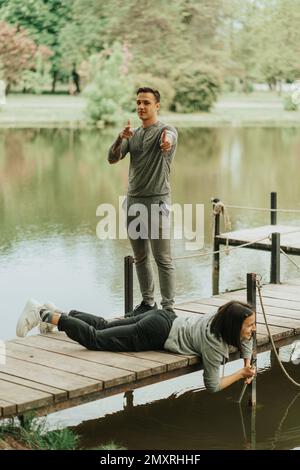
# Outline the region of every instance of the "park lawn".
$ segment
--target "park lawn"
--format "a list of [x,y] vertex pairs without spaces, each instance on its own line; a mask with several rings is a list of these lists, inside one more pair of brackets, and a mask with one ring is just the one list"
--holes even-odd
[[[192,113],[186,114],[166,112],[161,114],[160,119],[180,127],[201,127],[226,126],[300,126],[300,111],[285,111],[283,105],[284,95],[280,96],[276,93],[266,92],[257,92],[247,95],[231,93],[222,95],[210,113]],[[0,127],[60,127],[83,128],[88,127],[87,117],[85,113],[86,100],[83,96],[56,95],[9,94],[6,105],[0,106]],[[130,117],[134,125],[138,124],[137,116],[133,113]],[[121,119],[120,124],[127,118]]]

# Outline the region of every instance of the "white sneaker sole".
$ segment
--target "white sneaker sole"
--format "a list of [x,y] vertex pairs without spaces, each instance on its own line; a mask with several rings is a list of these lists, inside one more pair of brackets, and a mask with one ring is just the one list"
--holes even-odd
[[30,298],[26,303],[21,315],[17,323],[16,330],[16,335],[20,337],[25,337],[31,329],[32,329],[39,324],[38,321],[33,326],[29,328],[28,325],[28,314],[32,308],[32,305],[34,301]]

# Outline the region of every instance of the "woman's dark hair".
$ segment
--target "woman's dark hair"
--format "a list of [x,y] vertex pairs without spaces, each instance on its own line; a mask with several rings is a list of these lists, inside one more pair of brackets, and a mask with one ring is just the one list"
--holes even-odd
[[218,309],[212,320],[210,329],[218,338],[222,338],[227,344],[237,347],[240,351],[241,347],[241,341],[240,334],[243,322],[248,317],[253,314],[253,308],[249,304],[237,301],[229,301]]
[[157,103],[161,102],[160,101],[160,94],[158,90],[148,87],[141,87],[137,90],[136,94],[138,95],[140,93],[152,93],[154,96]]

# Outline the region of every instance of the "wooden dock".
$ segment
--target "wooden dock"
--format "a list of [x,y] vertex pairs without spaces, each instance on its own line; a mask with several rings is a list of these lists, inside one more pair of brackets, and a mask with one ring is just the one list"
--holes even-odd
[[[64,333],[58,332],[53,334],[31,336],[21,339],[14,339],[6,342],[6,363],[0,366],[0,418],[24,414],[30,410],[34,410],[39,414],[45,414],[74,406],[108,396],[125,392],[147,385],[183,375],[201,369],[201,364],[197,356],[186,356],[157,351],[120,353],[89,351],[71,340]],[[300,334],[300,279],[278,284],[265,285],[263,291],[264,301],[272,334],[278,348],[298,338]],[[190,301],[176,305],[176,314],[181,315],[199,315],[209,312],[215,312],[219,306],[231,299],[246,300],[246,290],[237,291],[202,299]],[[270,344],[259,305],[257,309],[258,314],[257,351],[261,352],[270,349]],[[240,356],[233,350],[230,356],[231,361]]]
[[271,251],[272,247],[272,240],[269,238],[265,238],[274,233],[280,233],[280,246],[287,254],[296,255],[300,255],[300,227],[295,226],[275,225],[267,225],[249,229],[243,229],[235,231],[223,233],[216,236],[219,244],[235,246],[240,246],[248,243],[252,243],[247,248],[266,251]]

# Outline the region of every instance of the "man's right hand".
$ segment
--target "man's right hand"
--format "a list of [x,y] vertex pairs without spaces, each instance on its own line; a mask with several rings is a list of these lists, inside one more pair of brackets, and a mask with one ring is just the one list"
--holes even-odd
[[130,120],[129,119],[127,124],[119,135],[121,139],[128,139],[133,136],[134,133],[132,129],[131,128]]

